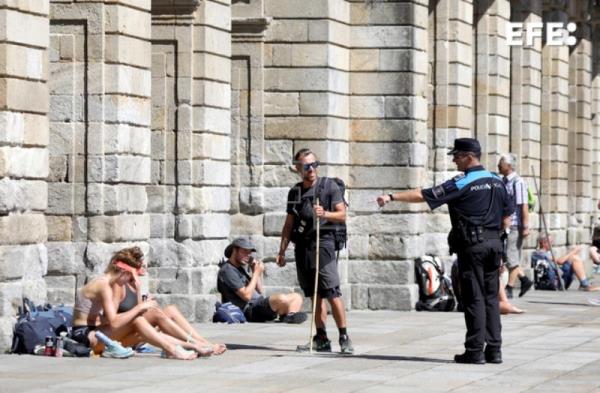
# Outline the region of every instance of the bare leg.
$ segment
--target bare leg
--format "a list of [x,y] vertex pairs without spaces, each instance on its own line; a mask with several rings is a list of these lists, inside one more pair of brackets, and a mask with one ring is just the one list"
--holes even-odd
[[515,267],[509,271],[509,276],[508,285],[512,287],[514,287],[516,280],[520,277],[524,275],[524,274],[520,266]]
[[122,329],[113,330],[108,327],[104,327],[99,329],[109,336],[117,340],[125,338],[132,341],[131,335],[136,334],[142,341],[147,342],[153,345],[161,348],[165,350],[169,357],[184,360],[190,360],[195,358],[197,356],[184,354],[177,351],[177,344],[184,344],[184,343],[166,335],[158,332],[149,322],[145,317],[140,316],[135,318],[132,323],[126,326],[126,328]]
[[315,314],[314,319],[315,317],[315,324],[317,328],[325,328],[326,324],[327,314],[327,307],[325,301],[325,300],[318,296],[317,297]]
[[338,328],[346,328],[346,318],[345,307],[341,297],[336,297],[328,300],[331,305],[333,317],[335,321]]
[[576,276],[580,282],[585,279],[586,279],[586,276],[582,260],[580,259],[578,255],[574,255],[571,259],[570,261],[572,265],[573,270]]
[[524,311],[515,306],[510,303],[508,299],[503,285],[502,286],[502,281],[500,278],[499,293],[498,297],[499,299],[499,305],[500,313],[503,314],[515,313],[519,314],[524,312]]
[[269,304],[272,310],[276,312],[279,315],[285,315],[290,313],[294,313],[300,311],[302,305],[303,299],[299,294],[295,293],[291,293],[289,294],[276,294],[269,296]]

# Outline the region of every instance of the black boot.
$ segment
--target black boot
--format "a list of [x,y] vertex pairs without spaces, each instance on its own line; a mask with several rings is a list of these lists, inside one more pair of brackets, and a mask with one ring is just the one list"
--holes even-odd
[[513,297],[513,287],[509,285],[506,285],[505,289],[506,295],[508,299],[512,299]]
[[481,352],[470,352],[466,351],[462,354],[458,354],[454,356],[454,360],[456,363],[467,364],[485,364],[485,358],[483,353]]
[[485,353],[484,351],[485,357],[485,359],[486,363],[499,364],[503,363],[502,362],[502,354],[500,349],[492,349],[486,348]]
[[521,287],[520,291],[519,296],[520,297],[524,296],[531,288],[533,286],[533,282],[526,276],[522,276],[521,278],[520,276]]

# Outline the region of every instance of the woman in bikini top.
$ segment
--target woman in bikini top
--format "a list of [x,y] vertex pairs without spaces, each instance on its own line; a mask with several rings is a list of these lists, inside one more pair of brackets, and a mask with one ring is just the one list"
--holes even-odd
[[156,301],[151,299],[144,302],[140,302],[126,312],[117,313],[119,298],[113,289],[125,286],[129,282],[139,282],[137,277],[141,270],[143,263],[143,252],[137,247],[122,249],[115,253],[103,275],[89,282],[78,291],[74,308],[73,325],[73,335],[75,339],[97,349],[98,343],[94,333],[98,330],[114,340],[119,340],[134,335],[140,335],[144,341],[163,349],[167,357],[186,360],[196,358],[197,354],[185,351],[180,347],[178,342],[157,331],[144,317],[147,312],[154,309],[160,309]]
[[[162,309],[154,308],[145,313],[143,317],[154,327],[158,327],[160,331],[180,341],[180,345],[185,348],[190,348],[194,350],[201,356],[209,356],[212,354],[223,354],[226,350],[225,344],[214,344],[205,339],[187,320],[175,305],[169,305]],[[119,313],[124,313],[135,307],[142,302],[141,290],[138,282],[133,281],[121,286],[116,284],[113,288],[116,298],[119,299],[118,310]],[[132,346],[144,342],[136,335],[122,339],[123,345]]]

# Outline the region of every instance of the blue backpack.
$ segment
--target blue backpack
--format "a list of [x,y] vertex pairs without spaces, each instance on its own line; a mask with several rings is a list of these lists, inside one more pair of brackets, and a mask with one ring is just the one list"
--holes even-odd
[[38,345],[44,345],[46,336],[50,336],[54,339],[64,331],[70,333],[72,326],[72,321],[73,311],[71,307],[62,306],[54,307],[48,304],[44,306],[36,306],[29,299],[23,298],[23,307],[19,307],[19,312],[17,318],[17,322],[14,327],[11,353],[25,354],[33,354],[34,348]]
[[222,322],[230,324],[235,323],[243,323],[247,322],[245,316],[243,312],[240,308],[229,302],[222,304],[218,302],[216,304],[216,310],[213,316],[213,323]]

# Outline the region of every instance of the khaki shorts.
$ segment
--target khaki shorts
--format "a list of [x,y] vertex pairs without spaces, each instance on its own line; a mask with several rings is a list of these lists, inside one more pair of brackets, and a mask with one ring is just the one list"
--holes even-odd
[[506,259],[504,262],[507,269],[511,270],[521,265],[520,264],[522,254],[523,238],[520,233],[519,229],[516,227],[511,227],[506,242]]

